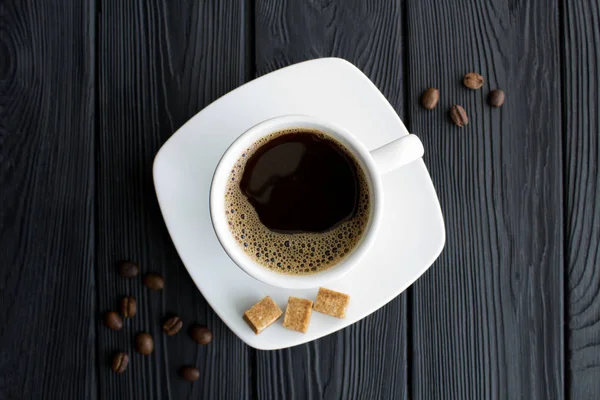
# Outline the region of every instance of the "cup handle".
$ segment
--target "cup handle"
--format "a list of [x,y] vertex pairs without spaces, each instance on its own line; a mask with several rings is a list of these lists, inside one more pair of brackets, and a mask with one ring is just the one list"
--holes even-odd
[[376,164],[378,170],[381,175],[385,174],[414,161],[422,157],[424,153],[424,148],[422,143],[418,137],[413,134],[409,134],[382,146],[370,152]]

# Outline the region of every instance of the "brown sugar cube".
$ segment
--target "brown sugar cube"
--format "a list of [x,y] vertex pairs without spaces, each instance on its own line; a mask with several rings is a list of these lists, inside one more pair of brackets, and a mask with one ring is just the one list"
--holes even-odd
[[312,311],[313,302],[310,300],[294,297],[289,297],[283,323],[283,327],[305,333],[310,322]]
[[282,311],[273,300],[270,296],[266,296],[244,313],[243,318],[255,333],[258,334],[277,320],[282,315]]
[[317,298],[314,307],[315,311],[333,316],[339,318],[345,318],[346,311],[349,303],[350,297],[349,295],[324,288],[319,288]]

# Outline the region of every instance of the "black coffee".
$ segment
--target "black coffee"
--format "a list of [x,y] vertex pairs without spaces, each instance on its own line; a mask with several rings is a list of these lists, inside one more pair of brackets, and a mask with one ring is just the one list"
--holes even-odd
[[311,132],[299,132],[287,134],[276,138],[257,149],[247,161],[239,188],[255,209],[261,221],[269,230],[282,233],[325,232],[354,217],[359,199],[359,182],[355,162],[337,143],[321,135]]
[[370,211],[370,197],[365,174],[357,161],[341,143],[322,132],[296,129],[274,133],[258,141],[241,156],[231,173],[226,195],[227,209],[226,214],[232,234],[245,252],[260,264],[279,272],[299,274],[315,273],[331,267],[347,256],[358,243],[369,219]]

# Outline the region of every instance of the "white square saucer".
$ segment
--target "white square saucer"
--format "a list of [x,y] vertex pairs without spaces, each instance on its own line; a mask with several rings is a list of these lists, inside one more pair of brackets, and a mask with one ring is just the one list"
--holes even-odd
[[242,319],[243,312],[266,295],[271,296],[285,312],[289,295],[315,300],[318,288],[303,290],[284,290],[257,281],[238,268],[221,247],[212,226],[209,211],[209,192],[213,173],[222,154],[237,137],[253,125],[272,117],[289,114],[304,114],[324,118],[349,130],[371,150],[408,133],[395,111],[377,88],[358,68],[341,59],[327,58],[300,63],[278,70],[241,86],[211,104],[188,121],[165,143],[156,156],[153,170],[155,187],[161,210],[173,242],[192,279],[212,308],[238,337],[252,347],[265,350],[285,348],[311,341],[341,329],[369,315],[397,296],[427,270],[439,255],[445,243],[445,229],[439,202],[430,177],[423,161],[419,160],[384,176],[385,203],[383,220],[372,248],[355,268],[339,280],[329,284],[328,288],[349,294],[351,299],[346,318],[340,319],[314,312],[307,332],[303,334],[283,328],[282,318],[257,336]]

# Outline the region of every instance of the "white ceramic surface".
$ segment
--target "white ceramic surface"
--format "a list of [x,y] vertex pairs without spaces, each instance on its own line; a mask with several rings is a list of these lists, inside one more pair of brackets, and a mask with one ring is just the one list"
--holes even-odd
[[[423,145],[417,136],[413,134],[404,136],[370,152],[352,133],[342,127],[320,118],[303,115],[287,115],[268,119],[252,127],[235,140],[220,160],[212,180],[210,194],[210,210],[212,223],[217,236],[225,251],[237,265],[254,278],[277,287],[292,289],[307,289],[326,285],[330,282],[341,278],[353,268],[369,250],[375,240],[382,217],[385,194],[382,182],[382,176],[387,173],[411,162],[421,159],[424,152]],[[226,215],[227,207],[224,194],[229,183],[231,172],[242,154],[260,139],[272,133],[296,128],[315,129],[325,133],[336,139],[352,152],[364,170],[372,200],[369,221],[359,242],[345,259],[336,265],[318,274],[304,275],[286,275],[265,268],[246,255],[231,233]]]
[[153,173],[158,200],[168,229],[179,254],[195,283],[214,310],[236,335],[249,345],[258,349],[279,349],[311,341],[343,328],[367,316],[397,296],[426,271],[439,255],[445,242],[445,231],[439,203],[429,175],[422,159],[385,175],[382,180],[385,193],[382,222],[372,247],[355,268],[340,279],[328,284],[328,288],[348,293],[352,299],[345,318],[339,319],[315,312],[306,334],[282,328],[281,319],[260,334],[255,335],[242,319],[243,312],[264,296],[269,295],[285,310],[288,296],[315,299],[318,289],[282,289],[257,281],[241,270],[228,256],[220,245],[211,223],[209,208],[209,191],[214,170],[225,151],[236,138],[250,127],[272,117],[288,114],[305,114],[323,118],[347,129],[369,149],[375,149],[408,133],[392,107],[369,79],[350,63],[340,59],[329,58],[304,62],[271,73],[246,84],[219,99],[194,116],[169,139],[156,156]]

